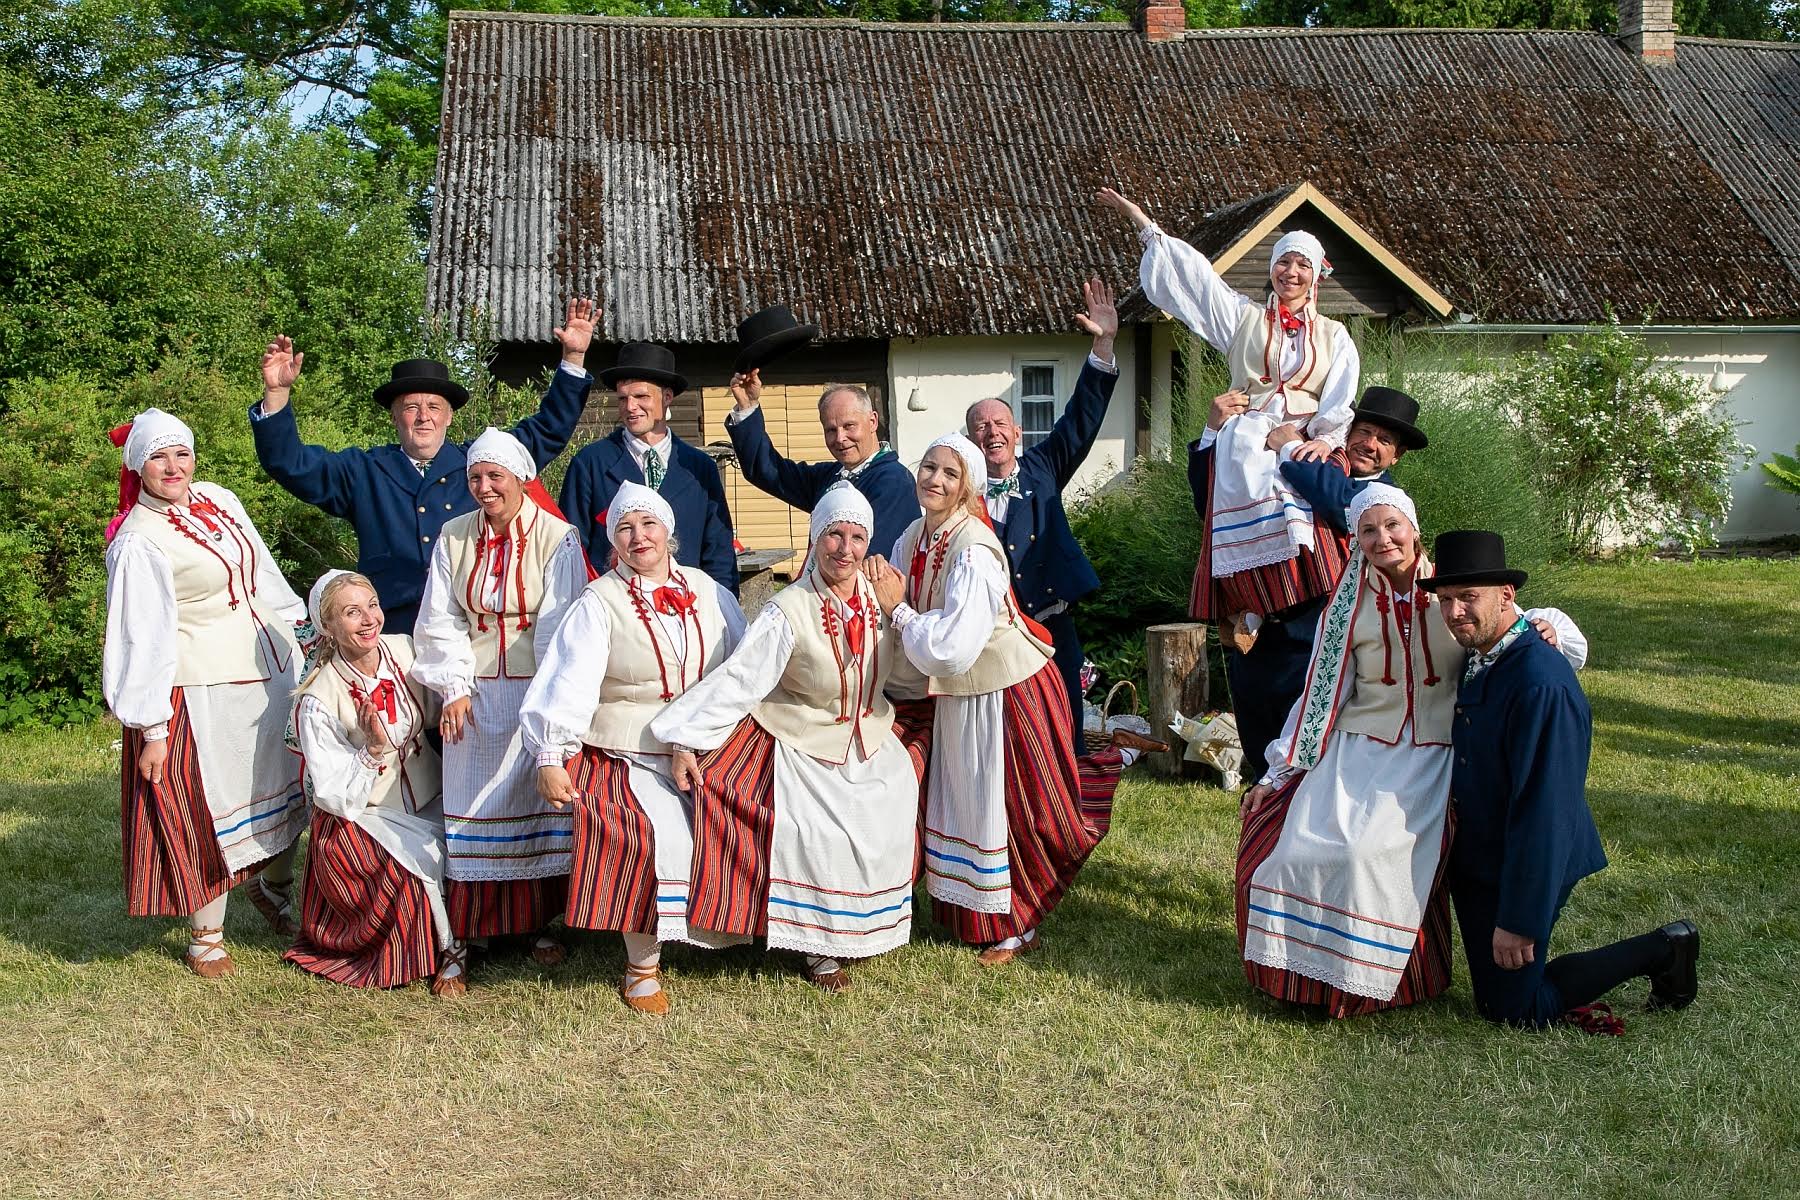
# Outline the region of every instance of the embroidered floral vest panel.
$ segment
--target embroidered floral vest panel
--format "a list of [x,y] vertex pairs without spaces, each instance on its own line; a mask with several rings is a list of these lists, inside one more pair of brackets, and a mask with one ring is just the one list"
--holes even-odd
[[[222,535],[216,541],[205,528],[158,505],[139,501],[118,530],[146,538],[162,552],[172,571],[177,617],[177,666],[174,686],[194,686],[267,680],[278,670],[286,670],[296,652],[291,623],[278,616],[255,592],[254,542],[228,514],[213,518]],[[197,485],[195,495],[206,495]]]
[[1386,578],[1371,568],[1364,578],[1352,627],[1355,678],[1353,689],[1336,718],[1335,730],[1361,734],[1391,745],[1397,743],[1410,708],[1413,719],[1412,744],[1449,745],[1458,687],[1465,651],[1450,634],[1441,617],[1435,598],[1415,588],[1412,597],[1414,611],[1410,636],[1402,639],[1394,613],[1394,599]]
[[635,594],[630,582],[616,567],[586,585],[605,607],[611,631],[606,670],[594,714],[583,740],[589,745],[625,753],[669,753],[669,747],[650,733],[649,724],[672,698],[679,695],[724,658],[725,624],[716,594],[696,572],[675,571],[670,583],[685,581],[695,599],[691,614],[685,618],[686,661],[651,609],[651,588],[640,586]]
[[779,684],[754,711],[758,724],[778,740],[818,760],[839,765],[847,761],[854,746],[865,759],[877,750],[893,726],[894,710],[883,689],[896,656],[902,653],[867,584],[862,586],[865,621],[862,655],[852,654],[841,613],[828,603],[814,574],[778,592],[772,601],[794,632],[794,647]]
[[[541,510],[528,496],[503,540],[494,538],[481,511],[464,514],[445,523],[440,534],[451,567],[452,602],[463,610],[474,655],[476,679],[531,678],[536,668],[534,637],[537,613],[543,599],[545,570],[550,559],[572,526]],[[486,599],[496,567],[500,569],[503,589],[501,604],[491,606]]]
[[[385,769],[373,784],[368,803],[370,807],[399,807],[409,813],[431,805],[441,794],[441,760],[424,735],[435,719],[435,706],[426,690],[407,676],[415,658],[410,636],[384,634],[380,642],[390,669],[402,683],[396,690],[396,721],[387,725],[391,746],[379,757]],[[353,687],[360,688],[361,682],[351,669],[336,661],[326,664],[296,693],[296,704],[303,695],[315,696],[333,712],[352,744],[366,750],[366,742],[357,713],[357,701]]]
[[1307,320],[1305,355],[1291,378],[1284,383],[1279,379],[1282,344],[1286,338],[1271,306],[1248,308],[1225,352],[1233,388],[1247,392],[1254,410],[1268,408],[1276,391],[1283,392],[1276,404],[1285,403],[1285,417],[1311,416],[1319,410],[1319,396],[1333,363],[1332,349],[1340,324],[1330,318],[1315,314]]
[[[1004,690],[1033,676],[1053,654],[1052,646],[1036,637],[1025,624],[1010,590],[1002,603],[994,629],[973,668],[956,678],[925,677],[900,653],[890,675],[890,692],[899,697],[982,695]],[[924,595],[908,600],[912,607],[922,612],[944,607],[945,587],[951,566],[966,548],[977,547],[995,557],[1004,576],[1009,566],[1003,547],[985,521],[972,517],[959,518],[940,554],[934,548],[925,570]],[[924,529],[924,521],[916,521],[903,536],[897,568],[905,572]]]

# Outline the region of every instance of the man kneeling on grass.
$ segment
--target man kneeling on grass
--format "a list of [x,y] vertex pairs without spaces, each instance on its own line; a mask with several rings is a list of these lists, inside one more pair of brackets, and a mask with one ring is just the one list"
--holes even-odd
[[1679,920],[1641,936],[1546,961],[1546,949],[1557,918],[1575,883],[1607,865],[1584,792],[1593,729],[1589,705],[1568,661],[1539,637],[1522,635],[1530,628],[1512,603],[1527,574],[1506,567],[1503,538],[1487,531],[1445,532],[1435,543],[1437,574],[1419,583],[1439,596],[1439,610],[1456,641],[1473,651],[1460,686],[1452,737],[1454,760],[1451,793],[1458,818],[1447,877],[1465,948],[1477,1009],[1488,1020],[1538,1028],[1564,1019],[1592,1032],[1621,1033],[1623,1025],[1598,998],[1630,978],[1650,978],[1649,1008],[1683,1008],[1696,998],[1699,933],[1693,921]]

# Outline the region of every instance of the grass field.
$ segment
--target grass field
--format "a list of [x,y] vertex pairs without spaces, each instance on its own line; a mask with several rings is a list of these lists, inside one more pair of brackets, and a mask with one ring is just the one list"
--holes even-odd
[[1448,997],[1415,1010],[1333,1025],[1292,1018],[1247,989],[1234,952],[1230,881],[1236,834],[1235,803],[1220,791],[1135,781],[1122,790],[1114,830],[1045,931],[1046,951],[1000,972],[923,929],[911,947],[857,969],[852,993],[827,998],[760,953],[669,952],[673,1017],[635,1019],[614,995],[622,955],[616,937],[587,936],[554,972],[511,957],[485,969],[463,1002],[435,1002],[422,987],[371,995],[312,980],[278,962],[279,947],[246,903],[234,902],[227,926],[240,973],[209,985],[181,969],[178,922],[123,917],[113,728],[0,736],[0,1194],[166,1196],[1068,1196],[1387,1197],[1791,1196],[1800,1191],[1800,684],[1800,561],[1583,567],[1527,601],[1561,603],[1590,633],[1597,744],[1589,791],[1613,867],[1579,888],[1556,934],[1562,948],[1638,932],[1679,914],[1699,920],[1706,944],[1700,1002],[1682,1014],[1639,1014],[1643,984],[1613,996],[1629,1020],[1624,1038],[1498,1031],[1473,1018],[1463,973]]

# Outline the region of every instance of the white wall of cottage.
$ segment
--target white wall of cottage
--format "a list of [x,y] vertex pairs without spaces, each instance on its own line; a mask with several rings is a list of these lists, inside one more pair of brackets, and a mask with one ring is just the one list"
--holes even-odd
[[[888,383],[892,414],[892,442],[899,457],[915,466],[932,440],[949,431],[962,429],[967,407],[980,399],[999,397],[1017,405],[1022,363],[1055,362],[1059,417],[1089,352],[1091,338],[1074,336],[896,338],[890,342]],[[1099,488],[1117,477],[1135,454],[1135,364],[1130,332],[1126,330],[1114,352],[1121,373],[1099,437],[1068,494],[1069,498]],[[1167,385],[1165,377],[1163,413],[1167,424]],[[1168,355],[1160,355],[1166,377]],[[913,409],[914,397],[923,410]]]

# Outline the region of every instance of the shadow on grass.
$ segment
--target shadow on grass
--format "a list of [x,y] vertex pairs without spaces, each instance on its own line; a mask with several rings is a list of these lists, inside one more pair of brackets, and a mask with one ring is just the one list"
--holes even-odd
[[[0,938],[72,964],[118,960],[163,943],[170,930],[185,923],[183,917],[130,917],[125,912],[119,808],[119,782],[116,767],[110,771],[29,784],[8,783],[0,793],[0,919]],[[248,901],[236,900],[227,907],[227,941],[285,949],[286,941],[276,936]]]
[[1793,662],[1800,645],[1800,604],[1779,605],[1753,599],[1717,600],[1711,590],[1703,604],[1687,599],[1647,603],[1645,596],[1629,594],[1595,596],[1585,591],[1572,599],[1572,613],[1587,632],[1594,650],[1595,666],[1683,677],[1694,674],[1724,675],[1784,686],[1793,683]]
[[1634,754],[1692,765],[1713,761],[1789,778],[1800,772],[1800,722],[1763,712],[1723,715],[1609,696],[1595,700],[1597,721],[1606,727],[1596,734],[1603,752]]

